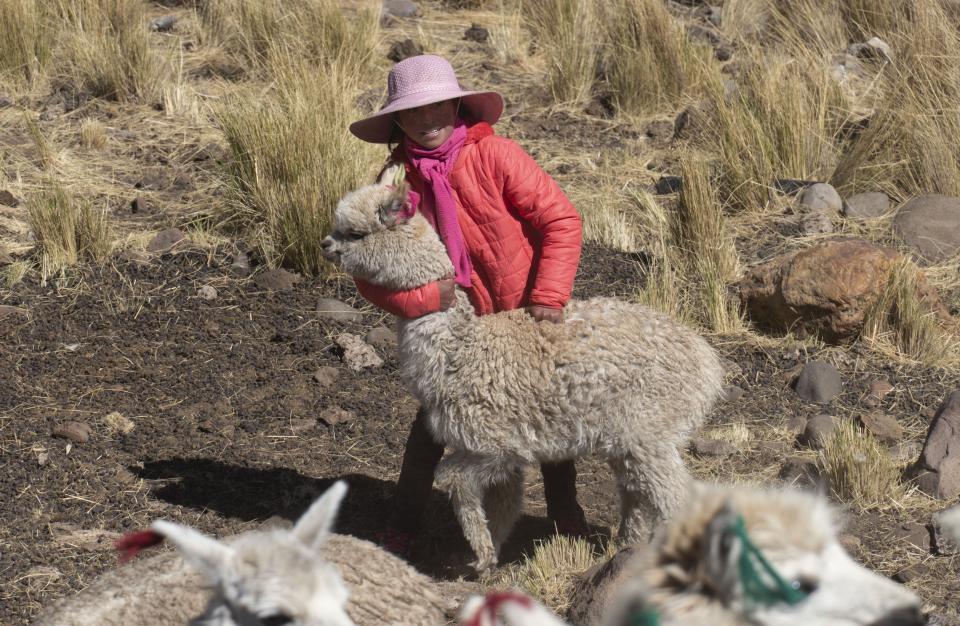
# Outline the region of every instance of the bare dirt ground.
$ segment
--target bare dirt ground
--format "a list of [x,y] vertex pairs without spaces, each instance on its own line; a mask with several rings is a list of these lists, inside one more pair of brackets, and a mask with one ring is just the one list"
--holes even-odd
[[[0,624],[25,625],[47,602],[85,587],[99,572],[115,566],[112,538],[164,516],[219,535],[251,529],[273,515],[294,518],[335,479],[347,479],[350,489],[337,530],[371,540],[383,523],[415,405],[400,383],[394,351],[381,348],[385,366],[358,374],[342,364],[333,339],[342,331],[361,335],[391,321],[358,298],[349,280],[306,279],[287,292],[265,291],[229,270],[230,257],[242,243],[192,230],[193,243],[144,263],[119,258],[101,267],[85,266],[43,286],[35,273],[11,289],[0,289],[0,304],[23,310],[0,320]],[[863,411],[868,382],[883,375],[895,386],[879,409],[895,417],[907,431],[905,441],[922,442],[931,413],[960,382],[956,375],[890,362],[869,351],[747,336],[711,336],[711,342],[740,369],[729,381],[745,391],[741,397],[718,406],[704,434],[723,439],[746,428],[747,438],[735,437],[738,452],[724,458],[686,456],[698,477],[718,480],[776,482],[787,457],[815,458],[813,452],[796,448],[786,423],[793,417],[828,412],[842,417]],[[89,101],[74,109],[72,98],[52,88],[18,104],[41,116],[40,127],[63,146],[60,168],[69,185],[106,204],[123,235],[138,242],[166,226],[191,227],[224,199],[216,181],[226,152],[211,125],[171,119],[149,107]],[[462,31],[475,21],[491,26],[489,13],[442,12],[438,3],[424,3],[425,18],[388,29],[386,43],[427,31],[433,50],[449,56],[471,84],[504,91],[509,109],[497,131],[517,139],[585,206],[597,186],[626,177],[651,183],[657,175],[643,167],[627,171],[613,167],[628,155],[639,163],[670,162],[670,147],[649,144],[637,125],[545,106],[542,85],[519,79],[483,45],[461,40]],[[960,561],[931,555],[924,529],[932,512],[947,506],[911,490],[881,510],[847,512],[848,532],[861,540],[853,556],[885,575],[898,574],[924,597],[926,609],[960,617]],[[427,523],[430,532],[416,548],[414,563],[423,571],[448,581],[464,575],[469,552],[443,494],[435,492]],[[576,296],[611,295],[630,297],[640,284],[643,256],[587,245],[576,284]],[[617,521],[616,493],[607,467],[592,460],[579,463],[580,498],[597,533],[608,534]],[[835,363],[843,376],[844,392],[827,406],[805,405],[788,386],[796,367],[815,357]],[[29,138],[17,123],[19,111],[0,110],[8,168],[18,196],[42,185]],[[526,513],[506,549],[505,562],[516,561],[550,533],[537,475],[529,475]],[[192,87],[215,97],[235,87],[197,52],[186,58]],[[80,119],[91,115],[109,126],[109,155],[86,152],[71,139]],[[0,207],[0,237],[16,255],[28,250],[22,207]],[[362,322],[326,320],[316,308],[319,297],[338,297],[363,311]],[[90,425],[89,441],[71,444],[50,434],[55,427],[71,420]],[[316,418],[332,406],[353,412],[354,418],[331,426]],[[739,246],[742,259],[765,257],[763,237]],[[156,16],[171,11],[184,18],[182,36],[191,41],[186,9],[155,7]],[[339,372],[333,383],[317,383],[313,374],[325,365]],[[206,284],[217,288],[218,298],[207,302],[196,293]],[[146,201],[143,210],[131,214],[130,201],[139,194]],[[121,433],[114,412],[131,421],[132,431]]]

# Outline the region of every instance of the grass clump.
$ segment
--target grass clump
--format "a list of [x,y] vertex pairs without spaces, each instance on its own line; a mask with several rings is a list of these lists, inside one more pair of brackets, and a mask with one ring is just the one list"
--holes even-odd
[[660,0],[612,0],[602,4],[600,31],[604,33],[605,41],[602,66],[619,110],[629,114],[645,114],[674,106],[701,85],[706,71],[707,48],[689,43],[684,27],[671,16]]
[[818,460],[822,472],[835,496],[842,501],[863,508],[873,508],[885,505],[902,493],[898,470],[891,456],[885,448],[879,444],[871,433],[863,430],[850,418],[840,422],[832,434],[825,442]]
[[4,0],[0,5],[0,76],[24,82],[31,82],[41,75],[52,55],[56,37],[54,22],[43,0]]
[[960,365],[956,338],[947,328],[923,296],[924,289],[930,289],[920,270],[907,259],[891,268],[887,284],[877,301],[866,314],[862,338],[883,353],[933,366]]
[[554,101],[561,103],[582,103],[589,97],[595,80],[597,53],[598,23],[595,3],[578,0],[525,0],[522,5],[531,32],[538,33],[540,53],[548,61],[547,82]]
[[56,184],[33,195],[27,202],[28,219],[34,235],[40,259],[40,267],[43,280],[82,260],[102,261],[107,258],[112,249],[110,230],[105,211],[96,209],[89,203],[75,197]]
[[101,121],[89,117],[82,120],[79,127],[79,135],[80,143],[84,148],[97,150],[101,149],[106,145],[107,137],[107,128]]
[[537,599],[553,611],[562,614],[568,609],[575,579],[580,574],[591,567],[613,556],[616,552],[615,545],[610,541],[604,550],[598,550],[586,539],[556,535],[536,545],[532,555],[527,556],[518,566],[507,569],[496,584],[518,589]]

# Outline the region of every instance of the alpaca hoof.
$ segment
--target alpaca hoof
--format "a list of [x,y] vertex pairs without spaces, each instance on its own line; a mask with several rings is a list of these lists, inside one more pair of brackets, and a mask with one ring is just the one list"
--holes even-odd
[[495,556],[479,559],[472,564],[473,567],[478,576],[483,577],[492,573],[495,571],[497,564],[497,560]]

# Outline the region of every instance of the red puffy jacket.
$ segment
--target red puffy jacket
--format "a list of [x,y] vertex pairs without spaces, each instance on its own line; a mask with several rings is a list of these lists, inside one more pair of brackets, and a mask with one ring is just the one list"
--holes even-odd
[[[582,229],[579,214],[554,180],[515,142],[495,135],[490,124],[480,122],[471,126],[450,176],[450,182],[458,212],[458,218],[473,267],[468,295],[479,315],[513,309],[528,305],[562,308],[570,298],[581,251]],[[406,318],[415,318],[440,310],[439,288],[435,282],[411,290],[393,291],[356,279],[359,292],[369,301],[392,314]],[[408,183],[424,198],[425,184],[416,171],[405,162]],[[404,155],[400,147],[394,155],[400,161]]]

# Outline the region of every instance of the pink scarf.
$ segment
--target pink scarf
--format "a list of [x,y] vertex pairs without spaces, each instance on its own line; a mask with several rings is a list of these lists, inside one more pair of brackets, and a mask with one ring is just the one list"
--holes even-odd
[[456,273],[455,279],[457,284],[463,287],[470,287],[471,281],[472,266],[457,216],[457,210],[450,185],[449,176],[467,136],[467,128],[462,120],[458,120],[450,137],[440,146],[431,150],[425,149],[407,138],[404,139],[404,149],[411,165],[429,185],[428,192],[433,194],[436,227],[441,238],[444,243]]

